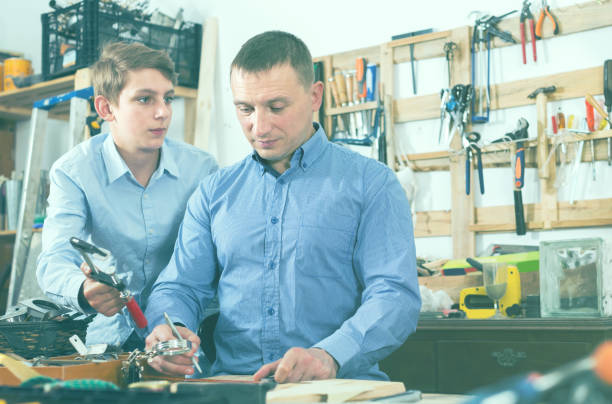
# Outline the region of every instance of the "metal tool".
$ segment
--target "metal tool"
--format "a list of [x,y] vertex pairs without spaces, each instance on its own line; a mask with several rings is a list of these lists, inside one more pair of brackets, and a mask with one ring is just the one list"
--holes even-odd
[[[416,76],[415,72],[414,55],[414,43],[409,45],[410,53],[410,60],[411,66],[412,80],[413,94],[417,95]],[[432,33],[434,29],[426,29],[403,34],[392,36],[392,40],[403,39],[401,38],[412,37]]]
[[[500,16],[492,16],[486,15],[476,20],[471,44],[472,62],[472,85],[476,93],[472,100],[472,123],[483,123],[488,122],[489,118],[490,102],[490,42],[492,36],[496,36],[507,42],[516,43],[516,41],[509,32],[499,30],[496,25],[505,17],[518,11],[514,10]],[[486,111],[484,107],[486,104]]]
[[528,0],[524,0],[523,5],[520,16],[520,25],[521,43],[523,60],[523,64],[526,64],[526,52],[525,47],[526,43],[525,24],[525,20],[527,20],[529,25],[529,31],[531,35],[531,41],[533,54],[533,58],[534,62],[537,61],[536,44],[536,40],[534,26],[534,19],[532,14],[530,10],[530,3]]
[[484,194],[484,185],[483,170],[481,150],[477,143],[481,137],[479,133],[475,132],[468,132],[465,136],[469,143],[465,149],[466,153],[466,161],[465,170],[466,180],[466,195],[470,195],[471,171],[472,162],[471,157],[474,156],[476,160],[479,179],[480,191],[481,194]]
[[448,82],[447,85],[449,89],[451,87],[452,79],[451,81],[452,66],[451,66],[454,59],[454,54],[457,48],[457,44],[455,42],[449,41],[444,44],[444,48],[445,56],[447,63]]
[[529,124],[527,120],[523,118],[519,118],[517,128],[514,132],[504,135],[511,138],[517,140],[514,167],[514,204],[515,212],[516,234],[519,235],[524,235],[526,232],[526,226],[524,218],[524,211],[522,199],[522,189],[524,185],[525,157],[525,153],[523,140],[529,136],[527,131]]
[[[164,317],[166,322],[171,329],[174,335],[177,337],[178,341],[183,342],[187,341],[181,336],[181,335],[176,328],[174,324],[166,312],[164,312]],[[195,357],[192,356],[191,360],[195,368],[201,373],[202,373],[202,371],[198,363],[195,358]]]
[[[586,120],[589,133],[593,133],[595,131],[594,118],[594,109],[592,105],[585,98],[586,115]],[[592,138],[590,141],[591,156],[592,178],[594,182],[596,179],[596,171],[595,158],[594,141]]]
[[555,18],[551,12],[546,0],[541,0],[541,8],[539,17],[536,26],[535,32],[535,36],[538,40],[542,38],[542,28],[544,20],[548,17],[551,21],[553,28],[553,35],[557,35],[559,32],[559,26]]
[[94,280],[114,288],[120,292],[121,298],[125,300],[127,309],[138,328],[145,328],[148,323],[140,307],[130,292],[116,275],[113,268],[113,272],[102,272],[92,261],[90,254],[94,254],[103,259],[110,259],[111,253],[76,237],[70,237],[70,244],[79,252],[91,270],[89,277]]

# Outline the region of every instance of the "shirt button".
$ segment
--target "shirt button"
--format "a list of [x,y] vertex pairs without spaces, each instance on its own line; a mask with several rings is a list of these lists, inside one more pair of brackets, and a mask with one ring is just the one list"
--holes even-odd
[[143,194],[143,198],[146,199],[148,198],[148,194],[144,193],[146,194]]
[[147,258],[145,261],[146,264],[149,264],[150,262],[149,258],[148,260]]
[[304,162],[303,164],[302,164],[304,168],[307,168],[308,166],[308,164]]
[[274,355],[269,355],[269,357],[268,357],[270,362],[274,361]]
[[274,269],[275,267],[275,263],[273,262],[272,261],[269,265],[269,269]]
[[275,311],[273,308],[269,308],[268,310],[268,314],[270,315],[274,315]]
[[151,235],[154,233],[153,229],[150,229],[149,231],[149,235],[150,233]]
[[271,219],[271,223],[273,224],[277,224],[278,222],[278,218],[276,217],[272,217]]

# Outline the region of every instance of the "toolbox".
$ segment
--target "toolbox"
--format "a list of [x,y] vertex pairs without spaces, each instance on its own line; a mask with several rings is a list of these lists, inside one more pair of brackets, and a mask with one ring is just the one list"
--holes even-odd
[[132,12],[111,1],[84,0],[76,4],[41,15],[42,29],[42,74],[46,80],[73,73],[78,69],[87,67],[96,61],[105,43],[114,41],[139,42],[153,49],[166,50],[175,65],[179,85],[194,88],[198,85],[202,31],[202,24],[182,22],[178,30],[170,26],[158,25],[147,21],[147,16]]

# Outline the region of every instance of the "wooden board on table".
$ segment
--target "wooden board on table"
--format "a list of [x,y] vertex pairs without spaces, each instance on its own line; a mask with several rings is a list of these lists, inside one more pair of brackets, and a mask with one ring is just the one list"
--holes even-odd
[[272,391],[267,393],[266,399],[266,403],[295,402],[332,402],[363,401],[403,393],[405,390],[404,384],[400,382],[394,382],[363,380],[342,379],[331,379],[297,383],[278,384]]

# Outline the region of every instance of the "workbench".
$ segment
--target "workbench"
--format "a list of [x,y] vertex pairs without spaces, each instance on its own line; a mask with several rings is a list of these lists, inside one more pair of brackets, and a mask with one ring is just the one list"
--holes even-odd
[[492,384],[505,378],[535,371],[544,372],[589,355],[602,341],[612,338],[612,318],[526,318],[502,320],[435,319],[421,319],[415,333],[396,351],[380,363],[382,369],[393,381],[403,381],[407,389],[416,389],[428,393],[452,393],[463,394],[476,388]]

